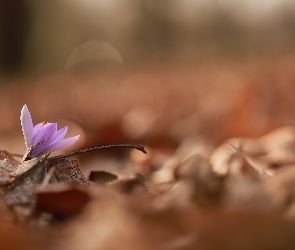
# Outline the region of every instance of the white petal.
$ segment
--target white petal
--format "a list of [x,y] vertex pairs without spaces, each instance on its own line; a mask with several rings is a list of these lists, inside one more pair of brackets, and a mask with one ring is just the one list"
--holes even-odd
[[29,111],[26,105],[24,105],[21,111],[21,115],[20,117],[22,129],[25,141],[26,147],[28,148],[33,145],[33,124],[31,116]]

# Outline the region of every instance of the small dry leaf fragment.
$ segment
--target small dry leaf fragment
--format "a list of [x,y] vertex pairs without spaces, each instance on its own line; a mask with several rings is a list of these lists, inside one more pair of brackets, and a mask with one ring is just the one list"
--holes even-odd
[[114,181],[118,179],[117,175],[104,171],[91,171],[89,178],[89,180],[95,183],[104,184],[108,182]]
[[76,160],[56,159],[49,159],[44,163],[47,169],[55,168],[52,178],[50,179],[50,183],[54,183],[55,182],[67,184],[77,186],[86,185],[90,185],[91,183],[84,176],[80,170],[78,166],[78,164]]

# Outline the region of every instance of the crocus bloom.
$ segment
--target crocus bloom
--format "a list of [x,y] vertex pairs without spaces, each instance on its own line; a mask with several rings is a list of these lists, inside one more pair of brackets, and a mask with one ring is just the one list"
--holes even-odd
[[57,130],[57,123],[49,123],[43,122],[33,126],[33,124],[31,116],[27,106],[25,104],[21,111],[21,115],[20,117],[22,129],[27,149],[32,148],[28,155],[30,158],[34,158],[52,152],[65,148],[75,143],[79,139],[79,135],[65,139],[63,139],[67,132],[68,127],[66,126],[59,130]]

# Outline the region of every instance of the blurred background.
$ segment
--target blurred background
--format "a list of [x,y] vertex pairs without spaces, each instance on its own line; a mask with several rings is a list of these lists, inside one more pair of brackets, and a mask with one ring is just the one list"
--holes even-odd
[[206,138],[215,146],[231,136],[262,134],[279,125],[294,123],[294,99],[291,91],[295,77],[293,70],[295,59],[295,3],[291,0],[269,0],[265,1],[243,0],[98,0],[43,0],[16,0],[0,2],[0,80],[1,86],[0,110],[2,117],[0,123],[0,146],[5,149],[20,152],[24,150],[18,118],[22,105],[26,103],[31,111],[35,123],[44,120],[57,121],[62,125],[71,123],[70,134],[81,133],[82,137],[79,147],[108,143],[129,142],[177,146],[186,138]]
[[95,40],[103,41],[112,46],[120,53],[126,66],[166,63],[193,63],[214,58],[227,56],[236,57],[263,56],[268,55],[275,56],[285,53],[290,53],[294,50],[295,6],[294,1],[288,0],[249,1],[243,0],[238,1],[228,0],[156,0],[99,0],[72,1],[68,0],[46,1],[28,0],[18,0],[11,2],[2,0],[0,13],[1,55],[1,75],[14,74],[42,74],[54,71],[63,71],[67,60],[72,52],[83,43]]

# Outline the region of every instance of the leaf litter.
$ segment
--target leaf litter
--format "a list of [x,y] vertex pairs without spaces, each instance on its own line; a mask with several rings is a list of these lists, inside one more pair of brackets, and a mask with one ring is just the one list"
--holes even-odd
[[[206,117],[204,123],[209,124],[207,130],[199,124],[193,116],[180,114],[171,109],[169,118],[166,112],[161,120],[160,115],[138,136],[131,136],[137,143],[148,142],[144,154],[136,149],[114,149],[103,157],[91,158],[91,153],[76,155],[71,153],[49,158],[38,157],[21,162],[18,157],[4,150],[0,151],[0,183],[1,197],[0,208],[2,221],[0,228],[2,243],[0,249],[124,249],[162,249],[167,250],[192,249],[295,249],[295,159],[294,154],[295,126],[273,126],[277,129],[266,129],[264,135],[240,136],[233,130],[237,127],[245,131],[257,121],[241,119],[234,126],[232,121],[220,119],[219,125],[223,135],[213,135],[218,118]],[[233,109],[227,108],[223,111],[228,115],[230,111],[233,119],[247,103],[254,106],[256,96],[260,97],[260,90],[250,87],[243,87],[242,97]],[[193,126],[184,129],[190,122],[204,133],[193,136],[186,135]],[[270,112],[266,107],[275,108],[272,102],[267,103],[255,112]],[[116,135],[123,137],[117,126],[109,131],[117,130]],[[244,109],[246,116],[253,110],[249,107]],[[138,112],[134,112],[128,119],[135,119]],[[211,141],[213,137],[222,142],[217,144]],[[207,106],[208,112],[214,112],[213,107]],[[169,146],[159,143],[165,140]],[[165,130],[167,123],[173,124]],[[178,102],[186,102],[184,97]],[[231,133],[235,136],[228,140]],[[165,105],[161,105],[161,109],[165,109]],[[213,93],[211,100],[215,98]]]
[[[123,172],[118,171],[92,170],[87,178],[80,171],[77,160],[67,160],[63,155],[50,158],[35,158],[21,163],[11,154],[1,150],[0,172],[1,171],[0,183],[2,198],[2,209],[13,218],[13,227],[29,230],[40,228],[43,241],[39,242],[29,239],[28,244],[45,244],[46,238],[43,234],[47,231],[54,240],[48,248],[67,249],[194,249],[198,247],[202,249],[244,249],[259,249],[277,246],[281,249],[288,249],[295,244],[293,235],[295,231],[294,194],[295,173],[291,164],[295,164],[291,158],[285,162],[280,159],[280,166],[274,166],[275,159],[268,159],[267,155],[281,149],[264,145],[265,137],[259,138],[230,140],[219,147],[209,157],[194,153],[184,158],[183,154],[171,155],[159,151],[157,158],[146,160],[140,168],[142,160],[134,158],[136,149],[131,149],[132,157],[124,164],[134,171]],[[214,165],[219,161],[224,162],[221,170]],[[288,141],[282,143],[292,151],[292,146]],[[252,148],[255,139],[260,147]],[[267,174],[268,169],[272,169],[272,175]]]

